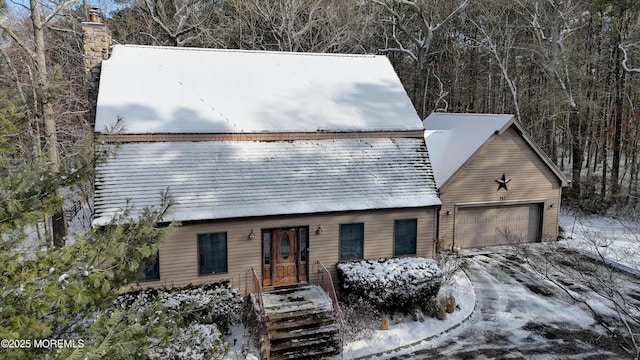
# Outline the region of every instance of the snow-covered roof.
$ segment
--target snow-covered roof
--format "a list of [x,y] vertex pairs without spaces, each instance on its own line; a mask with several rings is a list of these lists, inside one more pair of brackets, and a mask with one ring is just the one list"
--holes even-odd
[[423,122],[425,129],[425,137],[432,165],[437,186],[440,188],[493,134],[500,131],[514,120],[514,115],[498,114],[466,114],[433,112]]
[[424,141],[420,138],[367,138],[359,139],[302,140],[292,141],[223,141],[127,143],[121,145],[116,156],[97,166],[94,225],[108,224],[116,212],[125,207],[127,200],[140,211],[142,207],[159,205],[161,191],[168,189],[174,201],[163,221],[183,221],[286,214],[294,214],[407,207],[423,207],[442,204],[437,195]]
[[182,133],[288,132],[422,130],[422,124],[389,61],[385,56],[300,53],[115,45],[110,60],[103,61],[96,112],[95,130],[102,133],[120,118],[125,122],[124,134]]
[[556,175],[565,187],[567,183],[567,179],[542,150],[531,140],[522,126],[513,115],[505,114],[447,113],[433,112],[423,122],[425,129],[425,137],[437,187],[441,188],[493,135],[502,133],[513,125],[523,138]]

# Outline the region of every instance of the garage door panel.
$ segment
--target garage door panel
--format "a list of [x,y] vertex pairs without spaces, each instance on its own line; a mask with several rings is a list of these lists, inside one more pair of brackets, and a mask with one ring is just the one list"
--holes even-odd
[[538,236],[541,218],[540,204],[525,204],[519,205],[484,207],[460,207],[456,213],[454,238],[457,246],[466,247],[476,247],[505,244],[515,241],[524,241],[529,242],[538,241]]

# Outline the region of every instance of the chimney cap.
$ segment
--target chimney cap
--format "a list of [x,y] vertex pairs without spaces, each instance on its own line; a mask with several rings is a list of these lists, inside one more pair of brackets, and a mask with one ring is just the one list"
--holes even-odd
[[89,22],[101,24],[102,22],[100,9],[96,7],[93,7],[88,10],[89,15]]

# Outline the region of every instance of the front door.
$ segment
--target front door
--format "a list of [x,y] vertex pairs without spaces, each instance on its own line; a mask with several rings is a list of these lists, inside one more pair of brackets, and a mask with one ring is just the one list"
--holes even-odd
[[297,282],[297,246],[296,229],[278,229],[273,231],[272,244],[273,272],[272,277],[274,286],[290,284]]

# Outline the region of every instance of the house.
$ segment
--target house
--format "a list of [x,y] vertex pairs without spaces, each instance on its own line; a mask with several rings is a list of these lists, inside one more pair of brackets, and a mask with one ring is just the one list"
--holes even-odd
[[[162,220],[179,224],[161,246],[156,267],[140,287],[175,287],[228,280],[243,292],[251,291],[253,269],[264,287],[313,282],[322,263],[334,273],[336,263],[343,260],[411,255],[434,257],[440,204],[424,138],[424,128],[389,61],[385,56],[295,53],[115,45],[109,59],[102,62],[96,108],[95,131],[103,146],[119,143],[117,153],[96,167],[94,227],[107,225],[130,203],[134,217],[145,207],[159,205],[161,192],[167,190],[174,202]],[[109,131],[119,118],[123,127],[117,134]]]
[[442,206],[440,211],[439,244],[442,249],[464,248],[504,244],[516,241],[532,242],[556,238],[558,234],[558,220],[561,198],[561,188],[567,186],[567,179],[563,174],[533,141],[513,115],[481,114],[458,114],[434,112],[424,120],[426,141]]

